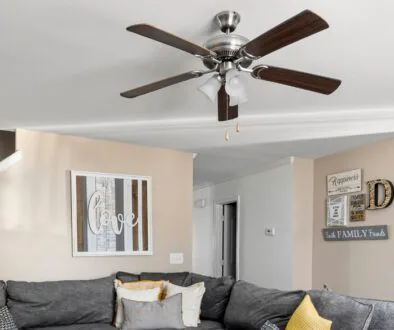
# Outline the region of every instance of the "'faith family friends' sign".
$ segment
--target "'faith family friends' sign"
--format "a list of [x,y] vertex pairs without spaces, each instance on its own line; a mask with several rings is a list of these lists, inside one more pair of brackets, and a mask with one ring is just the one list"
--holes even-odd
[[335,228],[326,228],[322,230],[324,241],[344,241],[367,240],[388,240],[388,229],[387,225],[378,225],[376,226],[365,226],[357,227]]

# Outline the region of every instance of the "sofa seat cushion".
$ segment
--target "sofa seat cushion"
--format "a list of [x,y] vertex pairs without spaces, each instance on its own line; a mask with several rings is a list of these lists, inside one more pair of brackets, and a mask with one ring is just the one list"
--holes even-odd
[[303,299],[306,293],[303,291],[283,291],[272,289],[261,288],[253,284],[242,281],[238,281],[233,287],[229,303],[226,310],[224,321],[226,328],[230,330],[238,330],[242,329],[253,330],[260,330],[266,321],[270,321],[281,329],[285,328],[292,315]]
[[116,328],[109,324],[91,323],[89,324],[77,324],[73,325],[63,326],[45,327],[25,328],[22,330],[115,330]]
[[143,281],[147,280],[154,281],[162,281],[160,280],[168,281],[173,284],[180,286],[189,286],[190,284],[186,281],[188,278],[189,272],[182,272],[166,273],[148,272],[144,272],[140,274],[140,280]]
[[220,321],[223,321],[225,313],[235,281],[232,277],[227,277],[215,278],[197,274],[191,272],[187,281],[190,285],[202,282],[204,282],[206,290],[202,300],[201,309],[201,319]]
[[219,322],[208,320],[203,320],[199,325],[197,328],[186,328],[189,330],[195,329],[214,330],[224,330],[226,329],[224,325],[225,324],[223,324]]
[[[185,330],[226,330],[225,326],[222,323],[214,321],[207,320],[205,321],[201,321],[201,323],[197,326],[199,327],[186,327]],[[157,330],[175,330],[173,329],[154,329]]]
[[94,280],[68,281],[40,282],[29,282],[7,281],[7,289],[8,299],[7,304],[12,315],[19,329],[20,328],[38,327],[96,323],[102,323],[111,324],[114,316],[114,307],[115,293],[113,284],[114,278],[113,276]]
[[348,296],[338,294],[333,292],[312,290],[307,293],[311,296],[314,305],[320,316],[327,319],[332,320],[332,330],[341,330],[345,329],[354,330],[368,330],[372,319],[374,310],[373,304],[364,303]]

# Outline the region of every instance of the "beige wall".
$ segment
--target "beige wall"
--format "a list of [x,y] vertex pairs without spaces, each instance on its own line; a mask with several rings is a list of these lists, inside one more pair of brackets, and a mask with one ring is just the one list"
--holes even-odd
[[321,288],[325,283],[335,291],[356,296],[394,300],[393,280],[394,276],[394,239],[391,234],[394,221],[394,204],[385,210],[367,211],[367,220],[361,225],[370,225],[389,224],[389,240],[381,241],[324,242],[321,231],[325,224],[326,175],[338,172],[359,168],[363,168],[364,193],[366,190],[365,181],[382,178],[394,181],[394,140],[391,140],[324,158],[319,159],[315,161],[314,185],[314,231],[313,254],[313,288]]
[[[106,276],[119,270],[134,272],[147,271],[168,271],[191,270],[192,257],[192,157],[188,154],[169,150],[149,148],[127,144],[19,130],[17,134],[17,149],[22,151],[23,159],[7,171],[0,174],[0,279],[31,280],[77,279]],[[153,196],[153,256],[73,258],[71,244],[71,219],[70,170],[79,170],[152,176]],[[185,256],[185,265],[177,266],[169,264],[169,252],[183,252]]]
[[293,269],[292,273],[293,279],[293,288],[308,290],[312,288],[312,253],[313,231],[313,195],[314,161],[310,159],[294,158],[292,167],[293,171],[293,195],[294,201],[293,205],[294,209],[293,220]]

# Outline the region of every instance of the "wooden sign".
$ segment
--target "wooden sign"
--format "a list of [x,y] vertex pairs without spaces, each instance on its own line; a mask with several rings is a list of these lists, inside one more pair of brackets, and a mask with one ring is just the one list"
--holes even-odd
[[351,222],[360,221],[365,221],[366,217],[366,195],[364,194],[356,194],[354,195],[350,195],[349,197],[350,211],[350,220]]
[[362,190],[361,183],[361,169],[356,169],[350,171],[333,174],[327,176],[327,190],[328,196],[350,193],[354,192],[358,192]]
[[152,234],[151,177],[90,172],[72,171],[71,175],[72,195],[72,210],[73,256],[90,256],[94,257],[101,256],[152,255]]
[[388,240],[388,229],[387,225],[379,225],[377,226],[366,226],[358,227],[336,228],[326,228],[322,230],[323,237],[325,241],[347,241],[370,240]]

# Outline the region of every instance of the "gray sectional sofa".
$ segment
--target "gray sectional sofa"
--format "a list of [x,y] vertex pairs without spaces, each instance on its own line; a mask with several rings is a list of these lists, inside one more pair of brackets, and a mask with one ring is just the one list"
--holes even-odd
[[[235,281],[229,277],[213,278],[188,272],[176,273],[147,273],[135,274],[120,272],[115,277],[126,282],[141,280],[168,280],[177,285],[187,286],[204,281],[206,289],[201,308],[201,323],[198,328],[189,329],[222,330],[261,329],[262,325],[268,320],[277,325],[280,329],[284,329],[293,312],[306,294],[310,295],[315,306],[321,316],[333,321],[332,330],[383,330],[394,329],[394,302],[353,298],[326,291],[282,291],[264,288],[242,281]],[[0,308],[7,305],[19,329],[44,330],[98,330],[115,329],[111,326],[114,316],[115,292],[113,288],[114,276],[93,280],[44,282],[0,281]]]

